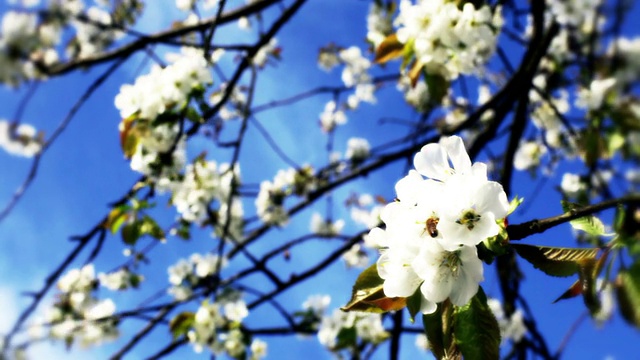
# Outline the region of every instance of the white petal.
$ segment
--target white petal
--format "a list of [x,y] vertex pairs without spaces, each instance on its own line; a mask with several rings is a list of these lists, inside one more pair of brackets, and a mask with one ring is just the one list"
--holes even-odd
[[416,154],[414,158],[414,166],[419,173],[429,178],[444,181],[452,173],[447,159],[447,155],[444,149],[438,144],[432,143],[424,146],[419,153]]
[[403,178],[397,182],[395,188],[397,197],[401,202],[414,205],[417,200],[416,192],[418,191],[424,181],[424,179],[414,170],[410,170],[408,175]]
[[471,169],[471,161],[466,151],[463,141],[460,137],[456,136],[450,136],[450,137],[441,139],[439,144],[442,144],[446,150],[456,172],[460,174],[469,173]]
[[437,308],[437,307],[436,303],[427,299],[423,297],[422,297],[421,301],[420,310],[423,314],[430,314],[435,312]]
[[476,209],[481,213],[489,212],[493,213],[496,219],[501,219],[506,217],[509,207],[509,203],[503,188],[502,185],[496,182],[491,181],[482,185],[478,190],[475,203],[476,205]]

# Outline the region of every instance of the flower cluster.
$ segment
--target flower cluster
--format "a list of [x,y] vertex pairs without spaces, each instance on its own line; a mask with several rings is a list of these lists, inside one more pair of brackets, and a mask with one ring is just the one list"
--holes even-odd
[[503,343],[510,340],[516,343],[522,340],[527,331],[526,325],[525,325],[522,311],[518,309],[509,316],[504,313],[503,307],[500,301],[494,298],[488,298],[487,304],[496,318],[500,329],[501,338]]
[[378,275],[384,280],[383,290],[387,297],[409,297],[419,289],[423,298],[420,309],[424,314],[434,312],[437,304],[449,298],[454,305],[463,306],[478,292],[479,282],[483,280],[483,265],[477,254],[476,245],[488,238],[498,235],[501,229],[499,223],[508,215],[509,203],[501,185],[487,179],[487,166],[482,163],[472,164],[460,137],[454,136],[440,140],[440,144],[428,144],[414,157],[414,169],[396,184],[397,201],[387,205],[380,214],[387,229],[375,228],[368,234],[374,241],[385,245],[377,262]]
[[389,337],[389,333],[383,328],[381,314],[348,312],[344,312],[339,309],[335,309],[331,314],[327,315],[326,312],[329,306],[331,299],[329,295],[311,295],[303,304],[304,313],[299,313],[299,315],[304,315],[309,323],[311,328],[318,331],[317,335],[319,342],[330,350],[336,352],[347,348],[351,346],[356,346],[356,339],[361,339],[365,342],[377,344],[383,341]]
[[37,134],[35,129],[32,125],[10,123],[4,120],[0,120],[0,148],[4,148],[8,153],[19,156],[28,157],[32,157],[41,151],[43,143],[42,136]]
[[181,259],[174,265],[168,268],[169,281],[172,286],[168,291],[169,294],[173,295],[176,300],[183,300],[192,295],[193,289],[199,285],[203,279],[215,274],[227,264],[225,259],[220,260],[217,255],[211,254],[202,255],[197,253],[192,255],[189,259]]
[[138,77],[133,85],[129,84],[122,85],[119,93],[115,99],[115,105],[120,112],[121,117],[125,119],[133,115],[140,119],[151,121],[155,120],[161,114],[182,108],[194,92],[202,91],[204,85],[211,84],[213,80],[208,68],[207,60],[201,50],[190,48],[182,48],[181,55],[174,58],[172,64],[165,67],[154,66],[148,74]]
[[[188,164],[181,179],[173,182],[168,186],[172,191],[172,203],[185,221],[200,224],[215,220],[217,224],[225,224],[229,210],[229,202],[231,196],[231,225],[229,229],[234,238],[239,240],[242,236],[243,212],[242,203],[237,196],[232,196],[234,182],[239,178],[239,171],[237,165],[232,172],[227,164],[218,165],[213,161],[207,161],[199,157],[193,164]],[[213,220],[209,212],[215,211],[209,207],[214,200],[220,203]]]
[[402,44],[412,44],[412,49],[419,64],[423,65],[427,72],[441,75],[448,79],[455,79],[461,74],[469,74],[473,72],[491,56],[495,50],[497,36],[502,26],[503,21],[500,9],[496,9],[493,13],[489,5],[484,5],[477,9],[469,1],[460,9],[457,2],[445,0],[418,0],[415,4],[410,0],[401,0],[399,8],[400,12],[393,24],[398,27],[397,38]]
[[361,102],[365,102],[373,104],[376,102],[375,93],[376,87],[371,76],[368,72],[371,67],[371,61],[363,56],[361,49],[355,46],[344,49],[331,45],[321,49],[319,59],[320,66],[326,70],[330,70],[339,64],[343,64],[344,66],[341,76],[343,82],[347,88],[353,88],[354,92],[348,96],[346,103],[342,104],[338,104],[335,100],[330,100],[325,106],[324,110],[320,116],[320,124],[323,131],[330,132],[338,125],[344,125],[347,121],[347,116],[345,110],[356,110]]
[[320,213],[316,212],[311,216],[310,227],[311,232],[324,237],[330,237],[339,234],[342,230],[344,228],[345,222],[344,220],[340,219],[334,222],[329,219],[324,219]]
[[320,343],[332,351],[336,351],[343,350],[338,346],[340,342],[339,336],[350,330],[355,332],[355,336],[366,342],[377,344],[383,341],[389,337],[389,333],[384,330],[382,323],[380,314],[367,313],[345,312],[339,309],[335,309],[331,315],[323,317],[318,332],[318,339]]
[[[74,59],[86,57],[102,52],[125,33],[120,30],[124,25],[132,24],[141,12],[141,5],[138,0],[117,1],[117,5],[102,1],[87,7],[82,0],[65,1],[48,1],[47,6],[36,10],[31,8],[38,5],[38,1],[22,1],[10,11],[6,12],[2,18],[0,29],[0,82],[15,86],[30,78],[47,78],[47,72],[43,70],[67,59]],[[62,53],[60,49],[66,49],[66,54]]]
[[288,221],[288,216],[283,204],[289,195],[305,196],[317,187],[317,182],[313,174],[313,170],[309,165],[297,170],[292,168],[278,171],[273,181],[264,180],[260,185],[260,190],[255,202],[258,215],[262,221],[268,224],[285,225]]
[[140,283],[144,280],[143,276],[138,274],[132,273],[126,266],[114,272],[108,273],[102,273],[98,274],[100,285],[114,291],[125,290],[131,288],[137,288]]
[[[266,343],[258,339],[254,339],[249,345],[247,341],[248,336],[244,334],[240,326],[243,319],[247,317],[249,313],[246,305],[239,292],[231,290],[226,292],[214,303],[204,300],[193,317],[193,323],[186,335],[195,352],[200,353],[206,347],[218,356],[226,352],[231,358],[244,358],[247,354],[247,344],[251,353],[250,359],[258,360],[266,356]],[[224,332],[220,329],[228,329]]]
[[93,265],[89,264],[79,269],[73,269],[69,271],[59,279],[57,286],[60,291],[52,308],[48,309],[45,318],[46,322],[50,327],[50,337],[62,339],[69,343],[78,340],[84,346],[97,344],[114,339],[118,336],[118,320],[112,317],[115,312],[115,304],[111,299],[99,300],[93,294],[98,285]]
[[362,138],[353,137],[348,140],[347,145],[347,150],[345,154],[345,158],[351,161],[353,165],[357,165],[365,161],[370,155],[370,144],[366,139]]

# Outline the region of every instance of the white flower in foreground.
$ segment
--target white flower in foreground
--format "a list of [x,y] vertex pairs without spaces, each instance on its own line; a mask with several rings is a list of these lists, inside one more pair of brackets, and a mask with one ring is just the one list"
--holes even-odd
[[[420,312],[431,313],[436,310],[436,304],[449,298],[453,304],[461,306],[466,304],[477,292],[483,277],[483,268],[475,246],[487,238],[498,235],[501,229],[497,222],[506,217],[509,206],[506,195],[501,185],[487,179],[486,165],[482,163],[472,164],[460,137],[443,138],[440,143],[427,145],[416,156],[414,162],[418,171],[413,170],[396,184],[397,201],[385,206],[380,217],[386,225],[385,229],[377,228],[370,231],[367,241],[382,246],[381,255],[377,262],[378,275],[384,280],[383,291],[387,297],[409,297],[419,289],[422,295]],[[425,180],[420,174],[432,177]]]
[[421,247],[420,252],[414,259],[411,264],[417,275],[424,280],[420,289],[425,298],[435,302],[441,302],[449,297],[454,305],[463,306],[478,292],[479,282],[484,280],[482,261],[478,258],[475,246],[464,246],[455,251],[445,251],[437,242],[433,242],[428,246]]
[[435,180],[445,181],[452,175],[456,173],[461,174],[470,173],[472,165],[471,161],[465,149],[464,144],[461,137],[456,136],[443,137],[438,144],[432,143],[425,145],[418,154],[414,157],[414,165],[416,169],[420,174]]
[[443,238],[440,243],[446,250],[455,250],[456,245],[466,245],[473,246],[478,244],[487,238],[498,235],[500,228],[496,221],[506,217],[509,207],[509,203],[501,185],[496,182],[484,180],[477,176],[463,175],[452,177],[445,185],[445,201],[440,208],[440,216],[437,229],[442,232]]

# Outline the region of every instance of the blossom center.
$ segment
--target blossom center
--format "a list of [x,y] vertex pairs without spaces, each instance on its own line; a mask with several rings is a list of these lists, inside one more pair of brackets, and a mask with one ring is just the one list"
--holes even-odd
[[468,209],[461,214],[460,218],[456,220],[456,223],[465,226],[469,231],[473,230],[476,225],[476,223],[480,221],[481,219],[481,215],[477,213],[474,209]]
[[439,266],[443,277],[449,277],[457,278],[462,265],[459,255],[460,251],[452,251],[454,252],[445,251],[443,255]]

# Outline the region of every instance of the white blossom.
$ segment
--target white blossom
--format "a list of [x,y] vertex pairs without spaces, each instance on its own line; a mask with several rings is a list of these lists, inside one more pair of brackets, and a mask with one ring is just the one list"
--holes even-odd
[[575,103],[577,107],[589,110],[595,110],[600,108],[605,100],[607,95],[614,87],[616,83],[616,78],[607,78],[605,79],[597,79],[592,81],[588,89],[581,88],[578,92],[578,95]]
[[347,150],[345,154],[345,158],[352,161],[352,162],[359,163],[365,160],[369,157],[370,153],[370,144],[366,139],[362,138],[353,137],[348,140],[347,145]]
[[19,123],[21,124],[10,123],[4,120],[0,120],[0,148],[4,148],[9,154],[26,157],[32,157],[39,153],[42,149],[43,141],[40,136],[38,136],[34,127],[30,125]]
[[526,142],[521,142],[514,156],[514,167],[519,170],[526,170],[532,168],[534,168],[540,164],[540,159],[547,151],[546,147],[542,144],[536,141],[524,141]]
[[317,212],[312,214],[310,225],[310,231],[321,236],[333,236],[339,234],[342,230],[345,224],[344,220],[340,219],[334,222],[329,220],[325,220],[321,214]]

